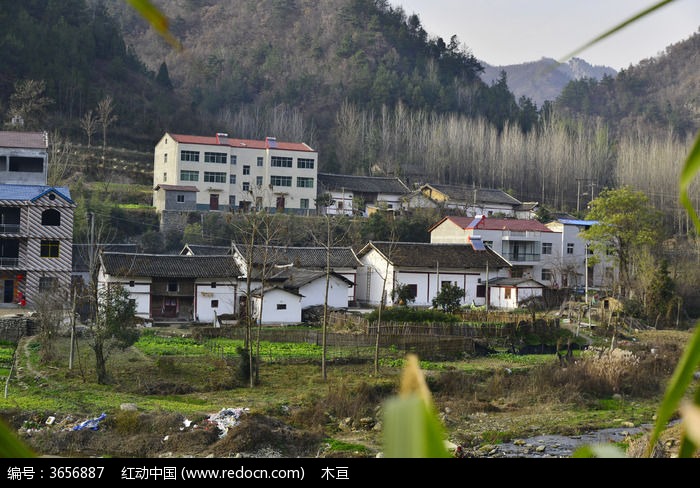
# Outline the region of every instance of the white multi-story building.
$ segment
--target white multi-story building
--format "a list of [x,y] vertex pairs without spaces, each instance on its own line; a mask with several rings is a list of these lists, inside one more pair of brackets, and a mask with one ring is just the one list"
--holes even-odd
[[[154,205],[159,213],[170,212],[191,211],[191,203],[188,198],[196,195],[196,211],[236,210],[246,211],[251,208],[264,208],[282,212],[307,213],[315,210],[315,199],[317,195],[318,152],[305,143],[277,141],[274,137],[268,137],[264,140],[254,140],[230,138],[227,134],[219,133],[212,137],[165,133],[155,147],[154,156]],[[187,187],[193,190],[186,194],[164,197],[157,192]]]

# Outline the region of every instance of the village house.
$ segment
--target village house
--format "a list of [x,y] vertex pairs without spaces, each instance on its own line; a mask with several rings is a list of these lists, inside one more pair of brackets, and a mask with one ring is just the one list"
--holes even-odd
[[268,137],[263,140],[235,139],[222,132],[212,136],[201,136],[166,133],[155,146],[153,182],[154,192],[153,203],[161,219],[161,223],[166,222],[168,226],[178,225],[178,214],[187,211],[246,211],[252,208],[304,214],[314,211],[317,192],[318,153],[305,143],[277,141],[275,137]]
[[364,305],[377,306],[381,303],[383,294],[386,306],[397,304],[392,292],[400,286],[408,287],[413,300],[409,305],[425,307],[432,306],[432,301],[446,284],[453,284],[463,289],[462,305],[486,306],[488,298],[488,283],[490,279],[498,277],[509,277],[510,263],[490,248],[483,246],[480,242],[443,244],[377,241],[371,241],[358,252],[358,257],[364,266],[358,271],[357,292],[358,301]]
[[1,131],[0,136],[0,284],[1,307],[33,306],[41,294],[64,291],[67,295],[71,280],[73,219],[76,206],[67,187],[54,187],[47,185],[48,163],[48,138],[46,132],[9,132]]
[[473,217],[451,216],[445,217],[429,228],[431,243],[466,243],[475,238],[481,239],[485,246],[494,250],[511,264],[510,278],[530,278],[549,286],[560,284],[561,276],[556,273],[558,260],[552,259],[561,243],[561,233],[553,230],[536,220],[505,218],[491,218],[480,215]]
[[98,288],[117,284],[125,288],[136,305],[136,315],[152,322],[214,322],[217,316],[238,313],[237,304],[239,299],[238,279],[240,272],[232,256],[195,256],[102,252],[99,256],[100,264],[98,276]]
[[527,219],[533,219],[538,206],[537,202],[522,202],[502,190],[455,185],[426,183],[422,185],[416,190],[404,196],[403,201],[403,209],[408,210],[422,208],[432,208],[455,212],[465,216],[484,215],[490,217],[509,217]]
[[347,288],[347,303],[343,306],[354,305],[356,300],[356,288],[358,268],[362,266],[352,247],[332,247],[328,249],[320,246],[313,247],[269,246],[256,246],[252,248],[235,242],[232,246],[232,252],[240,269],[244,270],[245,276],[249,268],[260,270],[264,265],[269,276],[273,269],[289,268],[312,271],[325,271],[328,262],[330,270],[348,280],[353,285]]
[[318,173],[318,193],[319,197],[326,195],[330,200],[322,210],[328,215],[358,215],[367,216],[378,210],[397,212],[401,210],[401,202],[403,197],[410,192],[409,188],[397,177],[356,176],[326,173]]

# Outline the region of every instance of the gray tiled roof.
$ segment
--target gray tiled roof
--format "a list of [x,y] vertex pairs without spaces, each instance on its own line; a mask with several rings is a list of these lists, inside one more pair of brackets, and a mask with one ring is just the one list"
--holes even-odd
[[474,188],[466,186],[462,186],[441,184],[429,184],[429,186],[447,195],[452,200],[463,202],[474,202],[484,204],[482,203],[500,204],[516,206],[521,204],[521,202],[504,191],[498,189]]
[[240,275],[239,270],[231,256],[198,256],[164,255],[102,252],[101,261],[107,273],[114,276],[136,276],[158,278],[234,278]]
[[46,150],[48,147],[48,136],[46,132],[30,132],[8,131],[0,131],[0,147],[9,148],[38,149]]
[[317,177],[319,185],[319,191],[342,190],[365,193],[409,194],[410,190],[398,177],[381,177],[359,176],[345,175],[325,173],[318,173]]
[[[91,244],[72,243],[72,270],[75,272],[89,272],[89,261]],[[95,257],[100,251],[113,252],[137,253],[139,249],[137,244],[127,244],[97,243],[95,246],[96,250]]]
[[[266,255],[264,246],[254,246],[253,259],[253,264],[258,265],[263,264],[265,260],[269,264],[273,263],[279,265],[291,264],[299,268],[325,269],[327,255],[325,247],[300,247],[268,246]],[[341,267],[352,268],[357,268],[360,264],[353,250],[349,247],[332,247],[330,250],[330,264],[331,268],[337,268]],[[244,258],[246,257],[248,246],[236,243],[236,247]]]
[[506,260],[488,247],[482,251],[475,251],[470,244],[448,244],[400,242],[372,241],[365,246],[359,254],[360,256],[365,254],[374,247],[391,261],[394,265],[402,267],[458,269],[473,268],[485,268],[487,264],[494,269],[511,266]]

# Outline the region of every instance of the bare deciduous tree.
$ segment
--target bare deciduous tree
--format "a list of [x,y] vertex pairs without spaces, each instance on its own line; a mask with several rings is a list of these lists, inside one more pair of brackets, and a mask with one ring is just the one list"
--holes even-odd
[[94,114],[92,110],[88,110],[83,116],[80,120],[80,125],[87,137],[87,148],[91,147],[92,136],[94,135],[97,130],[98,122],[98,118]]

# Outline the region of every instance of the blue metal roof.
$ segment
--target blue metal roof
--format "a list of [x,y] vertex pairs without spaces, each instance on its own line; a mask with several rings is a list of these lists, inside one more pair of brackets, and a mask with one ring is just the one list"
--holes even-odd
[[54,187],[43,185],[28,185],[0,184],[0,200],[8,200],[31,201],[36,199],[51,191],[53,191],[69,203],[74,203],[70,196],[70,190],[66,187]]
[[559,222],[566,225],[588,226],[590,226],[598,223],[598,221],[588,220],[565,219],[564,219],[559,219]]

